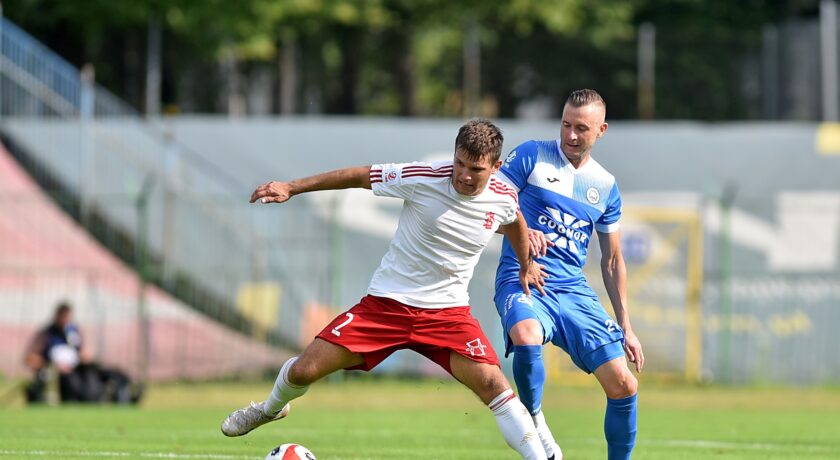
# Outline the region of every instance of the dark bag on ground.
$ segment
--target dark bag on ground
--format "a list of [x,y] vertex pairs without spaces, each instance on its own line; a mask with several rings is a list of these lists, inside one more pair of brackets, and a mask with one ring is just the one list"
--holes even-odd
[[[59,395],[61,402],[108,402],[120,404],[136,404],[142,396],[143,389],[142,385],[133,384],[127,375],[116,369],[103,367],[96,364],[80,364],[71,373],[60,374],[58,378]],[[47,385],[45,377],[46,373],[40,372],[26,388],[26,396],[29,403],[45,402],[45,392]]]

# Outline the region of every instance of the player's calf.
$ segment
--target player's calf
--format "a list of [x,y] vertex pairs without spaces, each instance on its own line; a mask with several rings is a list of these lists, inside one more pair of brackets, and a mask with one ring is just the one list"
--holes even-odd
[[540,441],[532,420],[527,410],[516,396],[497,364],[479,363],[453,352],[450,361],[453,376],[474,392],[488,407],[494,415],[497,424],[507,444],[525,459],[547,459],[546,453]]
[[527,410],[515,395],[512,390],[508,389],[497,396],[488,405],[496,420],[497,425],[508,445],[525,459],[532,459],[543,460],[548,458]]
[[605,437],[608,447],[608,460],[629,460],[634,447],[637,431],[637,392],[638,382],[627,367],[623,356],[604,363],[595,370],[596,377],[601,384],[607,397],[607,406],[605,414],[604,427]]

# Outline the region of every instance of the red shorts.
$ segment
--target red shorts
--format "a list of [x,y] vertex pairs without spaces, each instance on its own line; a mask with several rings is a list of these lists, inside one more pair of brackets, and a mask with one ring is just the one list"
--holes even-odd
[[471,314],[468,306],[439,309],[427,309],[408,306],[392,299],[367,295],[348,311],[338,316],[316,336],[321,339],[343,347],[362,356],[365,363],[348,369],[370,370],[394,352],[401,349],[409,349],[421,354],[433,361],[451,374],[450,361],[451,352],[457,353],[475,362],[500,365],[498,357],[483,332],[478,322]]

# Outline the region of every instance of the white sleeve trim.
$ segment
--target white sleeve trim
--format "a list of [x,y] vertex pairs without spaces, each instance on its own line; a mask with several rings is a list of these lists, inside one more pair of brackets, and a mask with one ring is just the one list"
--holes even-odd
[[598,232],[605,233],[614,233],[620,229],[620,222],[617,221],[611,224],[603,225],[605,224],[595,224],[595,228]]

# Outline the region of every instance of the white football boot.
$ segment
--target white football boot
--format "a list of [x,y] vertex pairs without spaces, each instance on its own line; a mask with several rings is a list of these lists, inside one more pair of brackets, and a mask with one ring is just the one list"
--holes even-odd
[[554,443],[552,449],[554,454],[550,457],[548,457],[548,460],[563,460],[563,456],[562,451],[560,447],[557,443]]
[[281,419],[287,416],[290,410],[290,404],[286,404],[274,417],[266,416],[263,411],[264,402],[256,403],[252,401],[249,405],[233,412],[224,420],[221,426],[222,433],[227,436],[232,437],[244,435],[256,428],[270,422]]

